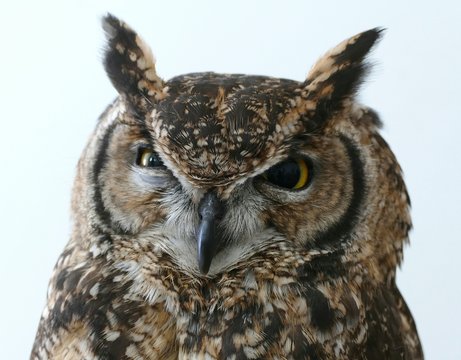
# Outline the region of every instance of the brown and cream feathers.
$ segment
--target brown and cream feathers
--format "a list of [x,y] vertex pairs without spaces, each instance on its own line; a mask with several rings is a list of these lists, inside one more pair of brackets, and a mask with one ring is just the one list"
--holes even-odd
[[303,82],[259,76],[207,73],[188,74],[164,81],[157,75],[152,54],[145,42],[127,25],[109,14],[102,22],[108,38],[105,60],[106,70],[119,95],[101,117],[79,162],[72,203],[74,221],[72,237],[57,263],[49,287],[47,304],[41,319],[30,359],[423,359],[415,324],[394,280],[411,225],[408,196],[400,168],[390,148],[379,134],[380,122],[375,112],[355,102],[355,95],[368,69],[365,58],[383,31],[372,28],[343,42],[319,59]]

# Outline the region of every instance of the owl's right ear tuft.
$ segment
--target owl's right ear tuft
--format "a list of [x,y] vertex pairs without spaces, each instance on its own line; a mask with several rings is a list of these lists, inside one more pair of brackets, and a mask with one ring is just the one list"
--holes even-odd
[[136,107],[146,107],[150,103],[154,102],[162,97],[164,84],[162,79],[156,73],[155,64],[155,60],[149,47],[140,36],[125,23],[111,14],[107,14],[102,20],[102,25],[106,35],[107,42],[107,46],[105,51],[104,62],[105,69],[112,83],[121,96],[125,97],[129,101]]

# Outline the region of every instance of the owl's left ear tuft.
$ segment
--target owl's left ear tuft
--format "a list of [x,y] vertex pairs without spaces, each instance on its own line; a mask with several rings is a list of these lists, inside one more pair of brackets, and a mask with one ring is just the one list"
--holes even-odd
[[105,51],[104,63],[105,69],[112,83],[120,95],[124,97],[137,107],[145,107],[150,103],[161,98],[163,94],[162,90],[164,86],[163,80],[156,73],[155,64],[155,60],[149,47],[140,36],[125,23],[108,13],[102,20],[102,25],[106,35],[107,43],[107,47]]
[[[302,93],[305,99],[315,103],[317,112],[331,112],[340,109],[344,104],[344,100],[354,97],[360,85],[363,82],[370,65],[366,61],[366,57],[374,45],[380,38],[384,30],[380,28],[376,28],[358,34],[342,42],[328,52],[316,62],[310,71],[303,85]],[[326,114],[316,114],[325,119],[328,115]]]

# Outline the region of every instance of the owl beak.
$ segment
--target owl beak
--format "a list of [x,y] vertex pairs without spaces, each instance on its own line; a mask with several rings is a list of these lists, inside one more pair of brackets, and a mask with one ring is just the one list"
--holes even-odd
[[197,233],[198,257],[198,263],[200,271],[204,274],[208,273],[212,261],[217,249],[219,240],[217,236],[217,231],[216,231],[218,222],[222,219],[224,211],[224,206],[221,200],[219,200],[215,192],[216,191],[209,191],[202,198],[199,205],[199,210],[200,222]]

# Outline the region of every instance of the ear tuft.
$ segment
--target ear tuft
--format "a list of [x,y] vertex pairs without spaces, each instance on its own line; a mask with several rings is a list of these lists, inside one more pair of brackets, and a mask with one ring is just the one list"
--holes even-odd
[[105,69],[112,83],[120,95],[128,99],[133,105],[143,107],[147,106],[147,103],[160,99],[163,95],[162,91],[164,84],[162,79],[157,76],[155,68],[155,60],[149,47],[137,33],[131,29],[128,25],[111,14],[107,14],[102,21],[102,26],[105,32],[107,41],[107,47],[105,51],[104,63]]
[[[316,103],[316,117],[325,119],[330,112],[340,109],[344,104],[344,100],[354,97],[356,92],[363,81],[370,65],[366,62],[366,57],[375,43],[379,40],[384,30],[380,28],[376,28],[358,34],[344,41],[328,52],[316,62],[310,71],[305,82],[304,81],[302,91],[303,97],[311,103]],[[320,115],[318,111],[322,112]]]

